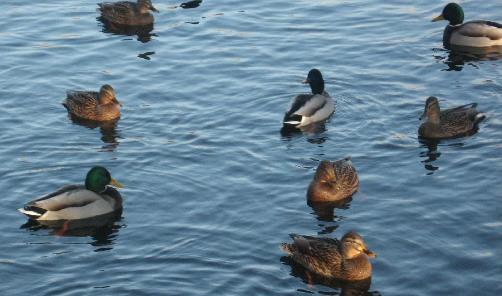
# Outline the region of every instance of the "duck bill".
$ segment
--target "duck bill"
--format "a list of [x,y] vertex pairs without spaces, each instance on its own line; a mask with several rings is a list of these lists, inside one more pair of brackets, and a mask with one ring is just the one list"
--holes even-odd
[[157,13],[159,12],[153,5],[151,7],[150,5],[150,10]]
[[444,16],[442,14],[432,19],[432,23],[433,22],[444,20]]
[[311,81],[307,78],[301,82],[304,84],[309,84],[310,82]]
[[423,120],[426,116],[426,115],[425,111],[421,116],[420,114],[419,120]]
[[110,182],[110,186],[111,185],[118,188],[124,188],[124,187],[121,183],[116,180],[112,178]]
[[372,258],[376,258],[377,255],[375,255],[377,254],[367,249],[365,249],[364,252],[368,257]]

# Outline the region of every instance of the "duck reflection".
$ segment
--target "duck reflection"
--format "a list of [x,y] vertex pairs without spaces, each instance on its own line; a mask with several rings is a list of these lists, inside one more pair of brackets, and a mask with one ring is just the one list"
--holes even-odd
[[477,67],[474,62],[481,61],[486,61],[502,59],[502,47],[496,48],[478,48],[460,47],[456,46],[448,50],[442,51],[448,55],[435,55],[434,58],[443,62],[443,63],[449,67],[444,71],[461,71],[465,65],[470,65],[474,67]]
[[422,158],[426,158],[425,160],[421,160],[421,161],[424,165],[425,169],[429,171],[428,175],[435,173],[433,172],[439,169],[439,167],[433,165],[433,162],[437,160],[440,156],[442,154],[438,151],[437,147],[438,149],[439,140],[435,140],[419,139],[419,142],[423,145],[421,146],[427,148],[427,150],[425,151],[420,152],[420,157]]
[[143,43],[151,42],[152,36],[158,36],[152,33],[154,28],[153,24],[138,26],[132,26],[122,25],[110,22],[100,16],[100,17],[95,18],[103,24],[102,33],[108,33],[118,35],[133,36],[137,36],[137,40]]
[[99,127],[101,134],[101,139],[106,145],[101,148],[105,151],[112,152],[118,147],[119,143],[117,139],[119,136],[116,128],[118,120],[101,122],[86,120],[75,116],[69,113],[70,120],[75,124],[84,126],[90,129],[94,129]]
[[295,137],[302,136],[302,135],[306,136],[308,142],[314,144],[321,144],[325,142],[327,138],[324,133],[326,131],[326,127],[325,122],[317,122],[300,128],[296,128],[290,125],[285,125],[281,128],[280,133],[282,138],[289,141]]
[[336,216],[335,209],[350,209],[350,203],[352,200],[352,196],[346,199],[333,202],[317,202],[307,201],[307,203],[313,210],[312,214],[316,216],[316,219],[321,222],[317,225],[323,229],[317,232],[321,235],[333,233],[339,226],[338,222],[345,218],[342,216]]
[[[338,291],[317,291],[323,295],[336,295],[353,296],[382,295],[378,292],[371,292],[369,291],[371,284],[371,277],[360,281],[344,281],[332,278],[327,278],[311,272],[299,264],[292,260],[290,256],[284,256],[279,259],[284,265],[288,265],[292,268],[290,274],[295,277],[299,278],[312,289],[314,285],[320,285],[337,290]],[[306,292],[313,293],[310,290]]]
[[89,236],[94,240],[90,243],[92,246],[99,247],[94,251],[103,251],[111,249],[119,230],[124,226],[116,223],[121,220],[122,211],[116,211],[116,212],[85,219],[71,220],[46,221],[34,220],[30,219],[19,228],[31,231],[38,231],[44,229],[49,229],[51,235],[77,237],[84,237]]

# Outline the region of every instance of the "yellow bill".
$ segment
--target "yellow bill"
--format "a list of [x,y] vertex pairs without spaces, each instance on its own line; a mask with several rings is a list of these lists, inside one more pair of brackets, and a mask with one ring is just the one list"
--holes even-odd
[[110,185],[111,185],[118,188],[122,188],[125,186],[123,185],[119,182],[116,180],[112,178],[111,177]]
[[444,20],[444,16],[442,14],[432,19],[432,22],[441,21],[439,20]]

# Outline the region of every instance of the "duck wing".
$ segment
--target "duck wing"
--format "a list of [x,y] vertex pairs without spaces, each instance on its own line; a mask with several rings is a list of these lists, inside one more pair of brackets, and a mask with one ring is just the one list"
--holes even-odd
[[502,41],[502,24],[490,21],[476,20],[478,21],[473,21],[467,22],[460,26],[456,31],[459,34],[466,37],[472,37],[474,38],[485,37],[493,41]]
[[[29,217],[34,219],[51,217],[56,216],[60,217],[62,220],[72,216],[60,215],[69,209],[73,209],[69,211],[78,211],[78,209],[103,199],[99,195],[87,189],[82,185],[69,185],[61,188],[56,191],[29,202],[21,209],[18,210]],[[57,213],[61,213],[57,215],[53,215],[53,213]],[[56,219],[47,219],[50,220],[58,220]]]
[[359,186],[359,182],[357,173],[349,158],[338,160],[334,162],[334,166],[336,174],[335,180],[337,184],[337,188],[339,185],[338,191],[345,192],[346,195],[351,195],[357,190]]
[[294,98],[289,111],[285,113],[284,122],[286,124],[294,124],[300,126],[304,126],[308,124],[326,119],[334,112],[334,103],[326,92],[321,95],[319,94],[314,95],[312,94],[303,94],[299,95]]
[[99,104],[98,99],[99,92],[85,91],[68,91],[67,94],[67,98],[63,101],[63,105],[69,112],[82,117],[86,117],[85,114],[94,114]]
[[444,133],[454,135],[452,134],[457,134],[466,133],[476,128],[477,124],[484,119],[484,115],[480,114],[476,109],[477,103],[469,104],[441,111],[440,115],[441,129]]
[[137,11],[136,3],[131,2],[127,1],[120,1],[118,2],[107,2],[98,4],[102,13],[102,16],[106,19],[112,22],[119,23],[127,23],[130,19],[136,15]]
[[331,276],[335,266],[340,266],[342,259],[340,252],[340,243],[337,239],[327,238],[319,238],[294,234],[290,234],[294,242],[290,244],[282,244],[283,251],[290,255],[294,261],[300,264],[313,272],[328,276]]

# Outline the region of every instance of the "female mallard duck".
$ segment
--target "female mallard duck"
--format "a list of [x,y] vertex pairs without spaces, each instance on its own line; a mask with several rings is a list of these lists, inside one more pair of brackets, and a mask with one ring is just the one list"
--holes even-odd
[[68,111],[68,112],[77,117],[89,120],[98,121],[106,121],[118,119],[120,116],[120,108],[121,104],[116,99],[114,90],[110,85],[106,84],[101,87],[99,92],[89,91],[68,91],[66,100],[62,102],[64,106]]
[[321,72],[315,68],[309,71],[307,79],[303,82],[309,84],[313,94],[301,94],[295,97],[292,102],[291,107],[286,113],[283,121],[284,127],[300,128],[316,122],[322,121],[326,119],[334,112],[335,108],[334,103],[328,93],[324,91],[324,81]]
[[114,3],[106,2],[98,4],[103,19],[107,21],[115,24],[133,26],[143,26],[153,24],[154,18],[150,11],[159,12],[152,4],[150,0],[137,0],[137,3],[126,1],[112,2]]
[[477,130],[479,122],[483,120],[485,116],[476,110],[477,103],[473,103],[445,110],[441,111],[437,98],[431,96],[426,101],[424,111],[419,120],[425,119],[425,122],[420,125],[418,132],[419,136],[423,138],[436,139],[440,139],[453,138],[468,135],[473,133]]
[[106,186],[109,184],[121,188],[123,187],[120,183],[112,178],[108,170],[103,167],[97,166],[90,169],[86,176],[85,185],[67,185],[52,193],[50,193],[38,199],[28,202],[24,207],[18,210],[33,220],[44,221],[72,220],[89,218],[102,215],[108,214],[122,209],[122,198],[119,192],[112,187]]
[[342,200],[350,197],[358,190],[359,184],[358,175],[349,158],[345,158],[332,162],[325,160],[319,164],[313,179],[310,184],[308,189],[307,196],[309,202],[330,202]]
[[293,243],[289,244],[285,243],[281,245],[282,250],[287,254],[296,262],[312,272],[327,277],[350,281],[362,280],[371,277],[372,268],[368,257],[373,258],[377,256],[367,248],[361,236],[355,232],[351,231],[346,233],[341,240],[319,237],[321,238],[292,234]]
[[451,45],[465,47],[481,47],[502,46],[502,24],[490,21],[486,21],[480,20],[472,21],[462,24],[464,20],[464,13],[462,8],[457,3],[449,3],[443,9],[442,14],[432,20],[433,22],[441,20],[447,20],[449,23],[444,30],[443,39],[443,43],[445,47],[450,48]]

